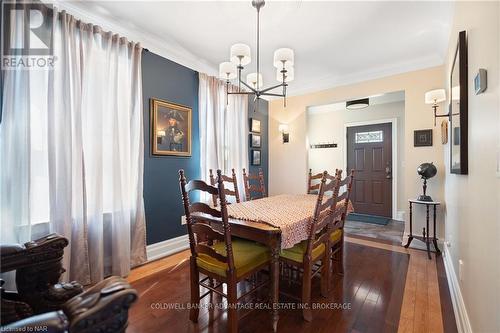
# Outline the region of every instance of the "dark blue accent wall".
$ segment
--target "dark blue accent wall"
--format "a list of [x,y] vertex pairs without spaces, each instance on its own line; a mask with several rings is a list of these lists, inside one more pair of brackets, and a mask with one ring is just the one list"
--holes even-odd
[[[260,100],[258,107],[255,107],[253,101],[253,97],[249,96],[249,101],[248,112],[249,118],[257,119],[261,121],[261,144],[262,148],[251,148],[249,143],[249,169],[251,173],[258,173],[258,169],[262,168],[266,184],[266,190],[268,191],[268,186],[269,182],[268,177],[268,166],[269,162],[268,149],[268,101],[264,100]],[[261,166],[251,166],[252,158],[251,153],[253,149],[261,150]],[[250,124],[250,120],[249,123],[249,128],[251,131]]]
[[[147,240],[148,245],[163,241],[186,234],[186,227],[180,223],[181,215],[184,215],[178,181],[178,169],[184,169],[188,179],[200,178],[200,150],[198,112],[198,72],[171,61],[148,51],[144,51],[142,55],[142,70],[144,114],[144,188],[143,193],[146,218]],[[192,157],[161,156],[153,156],[151,146],[150,98],[156,98],[191,107],[193,111],[192,118]],[[249,117],[261,120],[261,134],[262,138],[261,159],[261,166],[252,166],[248,167],[251,173],[257,173],[259,167],[263,169],[266,184],[268,188],[268,101],[260,100],[258,108],[254,108],[253,102],[250,100],[248,111]],[[249,148],[249,160],[251,165],[251,152],[252,148]]]
[[[150,52],[144,51],[142,55],[142,71],[144,110],[144,148],[145,152],[144,167],[144,189],[143,193],[145,208],[147,235],[147,245],[152,244],[186,234],[186,227],[180,223],[181,216],[184,215],[178,181],[178,169],[184,169],[187,177],[191,179],[200,177],[200,152],[198,114],[198,73],[195,71]],[[151,150],[150,98],[157,98],[187,106],[192,108],[192,157],[153,156]]]

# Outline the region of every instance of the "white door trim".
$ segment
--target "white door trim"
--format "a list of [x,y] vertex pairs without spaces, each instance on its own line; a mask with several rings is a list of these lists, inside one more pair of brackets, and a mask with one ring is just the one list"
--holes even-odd
[[347,143],[347,129],[350,127],[362,126],[369,125],[387,123],[392,123],[392,218],[397,220],[397,203],[398,193],[397,189],[398,181],[398,168],[397,170],[398,152],[397,148],[398,146],[398,132],[397,128],[398,120],[397,118],[390,118],[388,119],[373,120],[358,122],[352,122],[344,124],[344,166],[344,170],[347,170],[347,152],[348,148]]

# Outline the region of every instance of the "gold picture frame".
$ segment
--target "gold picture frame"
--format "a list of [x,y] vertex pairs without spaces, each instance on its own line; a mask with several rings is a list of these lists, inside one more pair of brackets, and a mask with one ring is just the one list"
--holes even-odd
[[152,154],[162,156],[177,156],[190,157],[192,148],[192,109],[189,107],[155,98],[150,98],[151,139]]

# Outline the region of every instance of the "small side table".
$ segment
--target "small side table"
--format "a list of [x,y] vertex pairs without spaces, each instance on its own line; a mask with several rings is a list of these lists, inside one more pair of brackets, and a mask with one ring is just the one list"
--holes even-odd
[[[436,251],[436,255],[442,254],[437,244],[436,231],[436,208],[441,202],[429,201],[422,201],[414,199],[414,200],[410,199],[409,201],[410,217],[409,215],[410,228],[410,232],[407,243],[404,247],[408,248],[412,240],[415,238],[425,243],[427,247],[428,258],[431,259],[430,248],[431,239],[429,236],[430,232],[429,227],[429,212],[431,205],[433,208],[433,233],[432,242]],[[417,204],[426,205],[426,227],[423,228],[422,236],[414,236],[412,228],[412,204]]]

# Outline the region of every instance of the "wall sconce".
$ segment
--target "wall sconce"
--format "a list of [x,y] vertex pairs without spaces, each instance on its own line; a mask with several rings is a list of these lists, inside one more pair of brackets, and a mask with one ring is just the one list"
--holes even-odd
[[279,132],[282,133],[282,141],[283,143],[287,143],[289,142],[289,138],[288,125],[286,124],[279,124]]
[[434,111],[434,126],[436,126],[436,118],[441,117],[449,117],[449,113],[441,115],[437,114],[438,103],[440,103],[446,100],[445,91],[444,89],[435,89],[437,90],[432,90],[425,93],[425,103],[428,104],[432,104],[432,107]]

